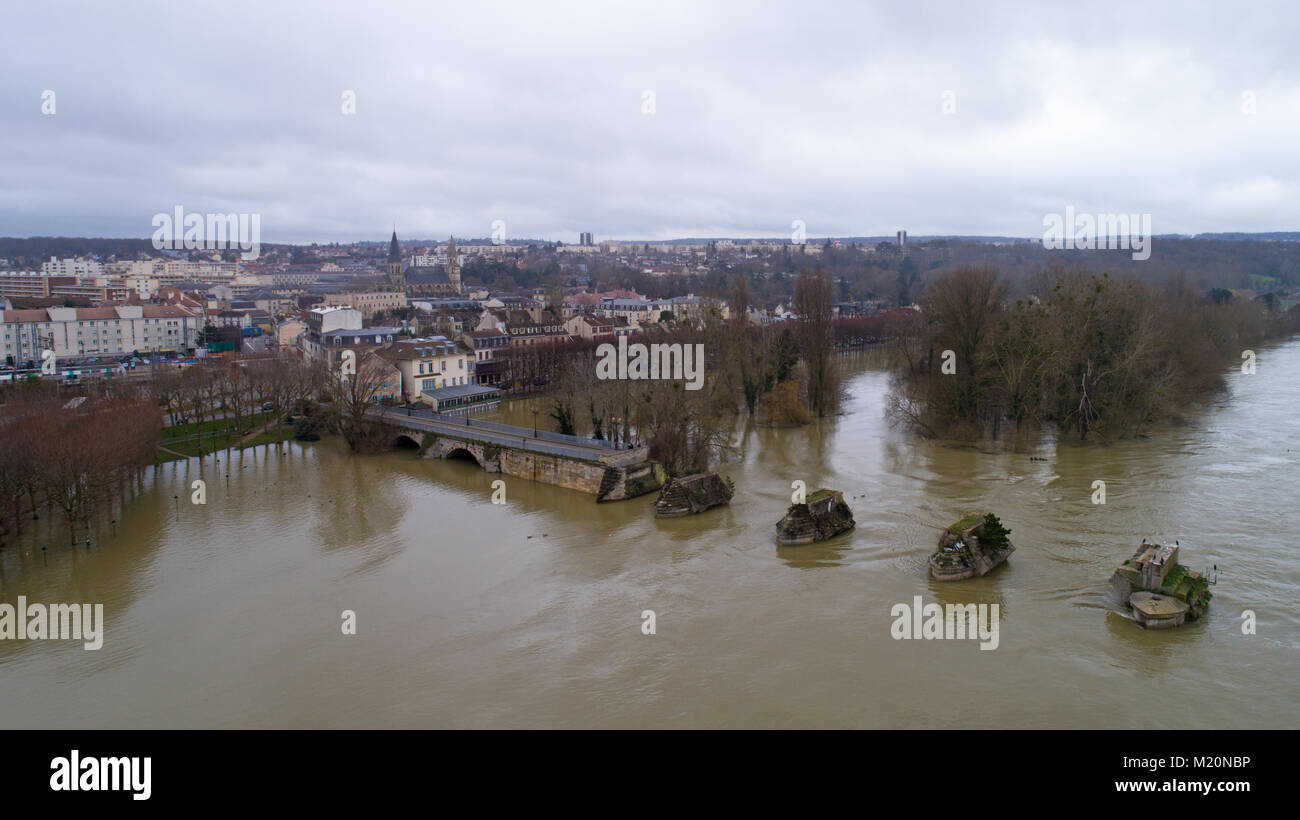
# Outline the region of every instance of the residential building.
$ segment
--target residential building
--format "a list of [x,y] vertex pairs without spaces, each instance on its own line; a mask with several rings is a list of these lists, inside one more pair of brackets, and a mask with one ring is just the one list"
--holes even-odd
[[508,334],[500,330],[491,330],[471,331],[465,335],[465,341],[474,357],[475,380],[478,385],[496,385],[501,383],[503,375],[505,363],[497,357],[500,352],[509,346],[510,340]]
[[51,257],[48,261],[42,263],[41,275],[62,277],[69,276],[80,278],[92,278],[101,277],[104,273],[102,264],[96,261],[79,258],[66,258],[61,260]]
[[363,353],[378,350],[397,341],[401,336],[401,329],[394,327],[377,327],[362,329],[340,329],[319,333],[310,330],[299,337],[299,346],[308,357],[321,360],[332,366],[338,362],[344,350],[351,350],[358,360]]
[[474,382],[474,364],[470,351],[444,336],[433,336],[397,342],[377,353],[393,363],[402,373],[402,396],[406,402],[417,402],[423,400],[425,393],[448,387],[472,386]]
[[0,321],[0,355],[17,363],[39,362],[44,349],[53,349],[57,358],[127,355],[136,352],[184,352],[195,347],[203,322],[203,315],[181,306],[144,305],[120,305],[108,307],[88,308],[53,307],[37,310],[5,310]]
[[351,307],[318,307],[311,310],[308,317],[308,327],[317,334],[327,333],[334,330],[360,330],[363,326],[363,318],[360,311]]
[[607,317],[598,317],[593,314],[584,313],[573,316],[564,322],[564,330],[572,337],[587,340],[597,340],[612,339],[615,335],[614,320]]

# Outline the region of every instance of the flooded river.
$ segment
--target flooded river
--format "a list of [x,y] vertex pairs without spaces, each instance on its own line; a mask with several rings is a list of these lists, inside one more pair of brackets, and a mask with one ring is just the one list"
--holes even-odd
[[[1300,341],[1260,351],[1256,374],[1230,373],[1228,392],[1189,425],[1112,446],[1043,445],[1022,453],[984,452],[923,442],[889,427],[884,415],[888,376],[864,353],[841,359],[854,375],[846,414],[800,430],[737,428],[744,458],[720,468],[738,487],[733,504],[689,519],[655,520],[652,496],[610,504],[558,487],[507,478],[507,504],[493,505],[491,476],[471,462],[421,460],[410,450],[356,458],[337,439],[169,464],[150,474],[145,489],[93,534],[89,552],[46,519],[0,552],[0,602],[91,602],[105,605],[104,647],[90,652],[74,641],[0,641],[0,727],[1300,727],[1300,470]],[[1112,610],[1107,578],[1143,537],[1182,541],[1182,562],[1197,570],[1219,565],[1209,618],[1173,631],[1147,632]],[[942,526],[968,509],[997,511],[1017,548],[1007,564],[984,578],[946,585],[928,579],[926,561]],[[890,608],[919,596],[927,603],[997,603],[1001,615],[998,647],[989,652],[970,640],[894,640]],[[773,535],[796,480],[841,489],[855,514],[857,529],[821,545],[777,549]],[[207,505],[189,504],[192,480],[207,481]],[[516,406],[499,415],[530,426],[529,408]],[[356,635],[341,634],[343,610],[356,614]],[[642,611],[655,611],[655,635],[642,634]],[[1106,481],[1106,504],[1092,504],[1095,480]],[[1255,612],[1257,633],[1242,633],[1244,610]]]

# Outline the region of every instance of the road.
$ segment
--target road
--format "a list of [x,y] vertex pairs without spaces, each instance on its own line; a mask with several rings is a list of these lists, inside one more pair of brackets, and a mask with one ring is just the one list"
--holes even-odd
[[429,411],[414,411],[409,417],[405,410],[381,410],[381,414],[392,423],[440,434],[471,437],[476,440],[538,452],[586,460],[594,460],[615,454],[629,453],[640,448],[617,447],[607,442],[582,443],[589,441],[542,431],[536,433],[530,429],[480,421],[459,419],[434,418]]

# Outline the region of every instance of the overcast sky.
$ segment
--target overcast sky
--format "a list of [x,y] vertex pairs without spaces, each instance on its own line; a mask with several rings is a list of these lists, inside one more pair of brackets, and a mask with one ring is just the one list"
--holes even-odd
[[[236,2],[66,3],[6,2],[0,12],[4,56],[0,76],[0,235],[151,236],[153,214],[173,211],[258,213],[264,242],[348,241],[388,237],[487,237],[494,220],[504,220],[507,238],[576,239],[586,229],[599,239],[790,235],[792,220],[804,220],[809,237],[909,233],[1041,235],[1046,213],[1151,213],[1153,232],[1300,230],[1300,4],[1078,3],[740,3],[531,3]],[[342,113],[344,91],[355,92],[355,115]],[[46,90],[54,92],[55,114],[41,113]]]

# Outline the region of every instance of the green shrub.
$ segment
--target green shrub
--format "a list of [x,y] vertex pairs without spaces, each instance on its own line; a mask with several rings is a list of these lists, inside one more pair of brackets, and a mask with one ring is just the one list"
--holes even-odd
[[980,546],[985,549],[1005,549],[1009,542],[1008,536],[1011,531],[1003,526],[998,518],[991,512],[984,517],[983,530],[979,537]]

